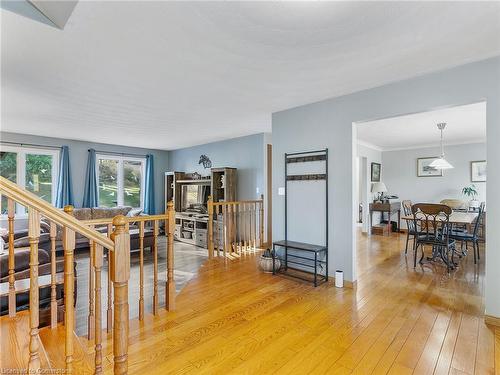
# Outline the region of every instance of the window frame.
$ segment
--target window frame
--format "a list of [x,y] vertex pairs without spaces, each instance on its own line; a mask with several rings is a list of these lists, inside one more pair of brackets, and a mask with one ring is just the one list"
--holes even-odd
[[99,177],[99,160],[115,160],[118,162],[117,171],[117,206],[115,207],[120,207],[124,206],[124,161],[132,161],[141,163],[140,196],[140,207],[132,207],[133,209],[144,208],[145,186],[146,157],[139,157],[123,155],[117,155],[102,153],[96,153],[96,162],[95,166],[96,174],[98,198],[98,205],[100,204],[99,199],[99,185],[100,181]]
[[[51,175],[52,185],[51,200],[50,204],[55,205],[57,194],[57,187],[59,171],[59,166],[60,150],[58,149],[38,147],[32,147],[0,144],[0,152],[7,152],[16,153],[16,183],[23,188],[26,189],[26,154],[43,155],[47,155],[52,156],[52,177]],[[26,208],[20,204],[16,204],[16,211],[15,215],[22,217],[27,216]],[[6,216],[4,213],[2,217]]]

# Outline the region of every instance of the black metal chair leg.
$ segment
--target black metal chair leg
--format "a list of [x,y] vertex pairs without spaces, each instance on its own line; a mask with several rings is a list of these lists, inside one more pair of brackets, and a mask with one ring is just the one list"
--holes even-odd
[[422,264],[423,262],[423,261],[425,254],[424,249],[425,251],[425,248],[422,244],[421,249],[422,254],[419,261],[419,264]]
[[414,249],[414,268],[416,268],[416,262],[417,256],[418,246],[419,248],[418,243]]
[[478,240],[477,242],[476,240],[477,254],[477,259],[480,260],[479,244]]
[[405,251],[405,255],[406,255],[408,250],[409,237],[410,235],[408,230],[407,234],[406,243]]
[[473,248],[474,258],[474,264],[477,264],[477,257],[476,250],[475,241],[472,241]]

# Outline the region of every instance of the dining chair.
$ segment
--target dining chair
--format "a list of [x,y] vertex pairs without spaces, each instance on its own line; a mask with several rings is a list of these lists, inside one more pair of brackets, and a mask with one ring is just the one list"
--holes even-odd
[[455,248],[455,240],[450,238],[452,228],[449,220],[452,210],[449,206],[441,204],[434,204],[420,203],[412,206],[412,210],[414,225],[418,234],[415,238],[416,242],[414,249],[414,267],[416,267],[416,261],[418,249],[421,248],[422,254],[419,263],[422,263],[425,254],[424,247],[429,244],[432,248],[432,260],[439,256],[446,265],[448,272],[455,266],[453,257]]
[[478,215],[474,223],[474,227],[472,233],[465,232],[460,230],[458,231],[452,230],[450,236],[453,239],[460,242],[465,243],[467,249],[469,241],[471,242],[473,247],[474,255],[474,264],[477,264],[477,261],[480,260],[479,249],[479,226],[480,226],[485,207],[485,202],[481,202],[478,212]]
[[[405,250],[405,255],[407,254],[409,241],[410,241],[410,236],[412,237],[413,243],[413,249],[416,245],[416,243],[415,239],[418,233],[415,227],[414,222],[413,220],[406,219],[407,227],[407,234]],[[405,216],[412,216],[412,204],[411,200],[403,200],[402,203],[403,212]]]

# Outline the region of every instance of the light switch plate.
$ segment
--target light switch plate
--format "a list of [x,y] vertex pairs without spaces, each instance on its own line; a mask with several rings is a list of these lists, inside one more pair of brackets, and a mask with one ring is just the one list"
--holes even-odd
[[279,187],[278,190],[278,195],[283,196],[285,195],[285,188],[283,187]]

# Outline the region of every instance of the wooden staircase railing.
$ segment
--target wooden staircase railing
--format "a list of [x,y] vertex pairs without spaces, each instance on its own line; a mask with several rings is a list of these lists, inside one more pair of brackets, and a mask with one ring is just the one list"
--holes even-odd
[[[167,214],[127,217],[122,217],[127,227],[132,223],[137,223],[139,232],[139,298],[138,302],[139,308],[139,320],[143,320],[145,314],[144,309],[144,249],[145,227],[146,223],[152,223],[153,234],[153,314],[157,315],[159,307],[159,295],[158,256],[158,243],[159,231],[161,222],[165,222],[165,229],[167,237],[166,255],[167,263],[165,278],[165,308],[173,311],[175,303],[175,296],[174,267],[173,235],[175,228],[175,213],[172,201],[167,203]],[[101,219],[83,220],[82,223],[94,227],[107,225],[108,229],[108,233],[112,233],[112,228],[113,224],[112,219],[106,218]],[[89,312],[94,310],[94,301],[90,297]],[[89,279],[93,280],[94,276],[92,272]]]
[[[129,218],[120,215],[105,221],[82,222],[72,216],[73,207],[67,206],[62,211],[3,177],[0,177],[0,195],[7,198],[9,236],[8,261],[8,299],[9,317],[16,317],[16,294],[15,265],[14,232],[15,208],[16,204],[26,207],[28,212],[28,230],[30,255],[29,270],[29,290],[29,315],[30,319],[28,373],[35,373],[40,370],[39,305],[39,286],[50,286],[51,291],[50,312],[50,327],[57,328],[57,313],[56,288],[58,284],[64,284],[65,365],[68,373],[73,373],[74,333],[75,320],[74,297],[75,274],[74,268],[75,233],[78,233],[89,240],[91,260],[90,274],[89,301],[88,338],[94,337],[95,350],[94,371],[97,375],[103,372],[102,346],[101,277],[104,260],[104,252],[107,248],[109,265],[108,280],[107,329],[113,333],[113,368],[115,374],[126,374],[128,370],[128,339],[129,315],[128,286],[130,274],[130,245],[129,222],[140,222],[141,280],[141,297],[139,303],[142,307],[141,320],[144,316],[143,285],[143,251],[144,225],[146,221],[154,221],[154,237],[156,301],[155,313],[158,308],[157,285],[157,239],[159,222],[164,221],[168,237],[167,250],[166,309],[174,309],[175,286],[173,276],[173,234],[175,223],[173,204],[169,202],[167,214]],[[40,285],[39,268],[38,250],[40,234],[40,225],[42,217],[49,221],[50,229],[50,259],[51,263],[49,284]],[[61,281],[56,274],[56,240],[58,227],[62,232],[62,242],[64,253],[64,277]],[[92,228],[99,224],[106,224],[108,229],[107,234],[103,234]]]
[[239,255],[243,252],[254,251],[264,245],[264,198],[262,194],[260,200],[251,200],[227,202],[213,202],[212,197],[209,197],[207,207],[209,219],[208,222],[208,248],[209,258],[213,258],[214,254],[219,257],[221,252],[224,257],[231,257]]

